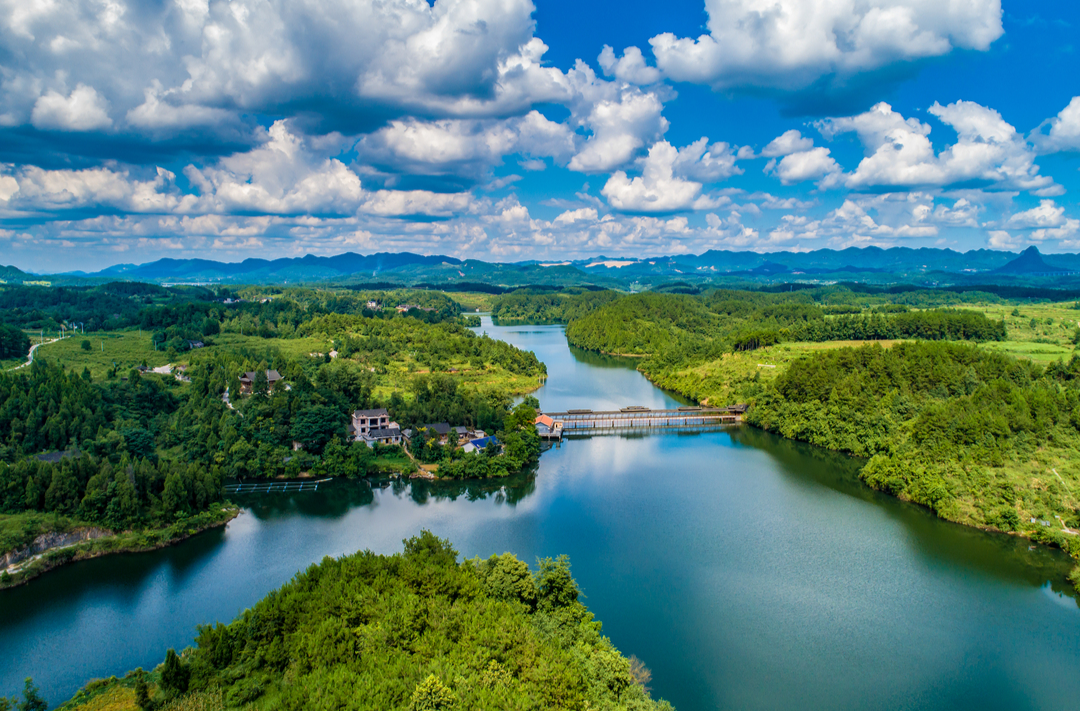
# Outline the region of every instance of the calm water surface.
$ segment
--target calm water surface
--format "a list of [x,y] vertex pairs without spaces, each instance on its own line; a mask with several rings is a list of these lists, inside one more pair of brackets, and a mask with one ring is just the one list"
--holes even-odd
[[[343,482],[316,494],[247,498],[247,511],[227,527],[162,551],[82,562],[50,573],[27,586],[0,593],[0,695],[15,693],[31,674],[54,704],[70,696],[85,680],[158,664],[167,646],[182,648],[193,640],[196,624],[229,620],[312,562],[364,548],[386,553],[400,551],[402,539],[425,527],[452,540],[465,557],[512,551],[525,560],[568,553],[588,604],[620,650],[640,657],[653,671],[653,691],[681,709],[1072,709],[1080,698],[1080,613],[1064,579],[1071,565],[1063,554],[939,521],[920,509],[869,491],[855,477],[859,462],[745,428],[704,433],[571,439],[543,455],[536,479],[494,484]],[[676,400],[647,383],[628,362],[570,350],[559,327],[494,327],[485,319],[487,333],[533,351],[549,366],[549,382],[537,394],[546,409],[677,405]]]

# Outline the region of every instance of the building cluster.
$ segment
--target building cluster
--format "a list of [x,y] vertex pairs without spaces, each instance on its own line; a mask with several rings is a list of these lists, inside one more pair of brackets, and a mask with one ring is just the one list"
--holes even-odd
[[430,439],[434,438],[443,446],[450,444],[452,434],[456,440],[456,444],[466,452],[473,452],[486,448],[490,442],[499,445],[494,436],[489,436],[482,430],[459,426],[452,426],[446,422],[425,424],[415,428],[401,429],[398,423],[391,421],[388,411],[384,408],[357,410],[353,412],[349,428],[350,439],[372,446],[376,444],[393,445],[408,444],[415,437],[423,435]]
[[[423,436],[428,439],[437,439],[440,445],[450,445],[452,436],[454,444],[467,453],[482,450],[492,444],[499,448],[500,444],[494,436],[487,435],[483,430],[461,426],[452,426],[446,422],[426,424],[403,430],[397,422],[391,421],[388,410],[384,408],[353,410],[348,428],[349,441],[362,442],[372,448],[375,444],[392,445],[409,444],[414,437]],[[239,379],[241,395],[251,395],[256,378],[256,372],[244,372]],[[265,370],[267,387],[270,392],[284,379],[277,370]],[[300,449],[299,443],[294,443],[294,449]],[[150,370],[144,367],[139,370]]]

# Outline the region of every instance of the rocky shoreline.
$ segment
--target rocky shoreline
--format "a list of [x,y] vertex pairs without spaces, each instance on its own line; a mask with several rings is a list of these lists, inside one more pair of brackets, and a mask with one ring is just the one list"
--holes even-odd
[[30,545],[4,553],[0,560],[0,590],[24,584],[48,571],[67,563],[114,554],[146,552],[178,543],[202,532],[225,525],[242,511],[237,507],[229,506],[176,523],[166,528],[116,533],[107,529],[88,526],[65,532],[49,532],[38,535]]

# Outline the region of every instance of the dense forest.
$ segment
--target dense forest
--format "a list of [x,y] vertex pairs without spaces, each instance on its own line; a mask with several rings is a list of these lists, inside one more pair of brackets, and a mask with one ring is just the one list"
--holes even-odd
[[[682,284],[667,284],[647,292],[648,296],[687,295],[707,306],[708,310],[719,314],[736,315],[746,318],[765,307],[789,304],[801,304],[819,308],[822,316],[874,313],[901,313],[913,309],[947,308],[976,303],[998,303],[1003,300],[995,294],[979,291],[957,291],[903,287],[894,289],[880,288],[859,284],[842,284],[826,286],[798,285],[784,285],[782,289],[765,286],[756,290],[698,287]],[[499,296],[492,303],[492,318],[511,322],[548,323],[569,324],[624,296],[616,291],[587,291],[569,288],[556,292],[522,289]]]
[[[408,317],[430,323],[458,320],[461,308],[445,294],[423,290],[364,291],[266,287],[218,288],[179,286],[169,287],[131,282],[116,282],[98,286],[84,287],[0,286],[0,321],[21,329],[57,332],[62,327],[93,331],[139,328],[154,333],[154,343],[181,352],[187,350],[191,341],[208,341],[220,333],[236,333],[272,338],[292,338],[300,325],[318,316],[330,314],[352,314],[378,318]],[[0,331],[0,349],[4,344],[4,334]],[[399,313],[398,306],[412,307]],[[25,355],[25,348],[16,354]]]
[[88,455],[76,458],[66,458],[57,463],[45,463],[26,458],[13,464],[0,463],[0,513],[17,513],[28,509],[71,517],[117,530],[168,525],[179,517],[206,510],[212,503],[220,501],[222,480],[221,469],[161,460],[155,461],[122,459],[115,465],[107,459]]
[[305,710],[444,711],[475,709],[544,709],[632,711],[671,710],[670,703],[652,701],[646,687],[650,673],[637,659],[624,657],[601,632],[601,625],[585,607],[566,558],[540,560],[536,571],[510,554],[459,562],[451,544],[426,531],[405,542],[405,553],[389,556],[363,552],[311,566],[227,625],[201,626],[195,646],[180,655],[169,649],[162,664],[150,675],[137,671],[124,680],[90,686],[74,698],[73,703],[107,703],[120,685],[129,684],[145,708],[170,702],[215,711],[228,708],[269,708]]
[[599,291],[591,291],[568,289],[561,293],[537,292],[525,289],[504,295],[494,301],[492,308],[492,318],[501,322],[554,323],[566,323],[582,317],[619,297],[619,293],[611,290]]
[[998,341],[1006,338],[1005,324],[989,320],[984,314],[968,310],[938,309],[911,311],[901,304],[864,311],[855,307],[814,303],[807,292],[774,295],[716,290],[699,296],[645,293],[619,298],[569,322],[566,333],[571,344],[584,348],[613,354],[650,355],[685,346],[698,347],[704,341],[715,341],[711,349],[733,351],[754,350],[781,342],[900,339]]
[[28,336],[18,327],[11,325],[0,323],[0,359],[22,358],[26,356],[30,347],[30,341]]

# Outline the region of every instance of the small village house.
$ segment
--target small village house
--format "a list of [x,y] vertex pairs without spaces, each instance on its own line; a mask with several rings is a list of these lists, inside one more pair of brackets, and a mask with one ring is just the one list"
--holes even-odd
[[[256,372],[245,372],[239,379],[242,395],[251,395],[253,387],[256,376]],[[284,379],[277,370],[266,370],[265,372],[269,391],[273,392],[276,383]]]
[[466,453],[475,452],[480,452],[486,449],[489,444],[494,444],[497,448],[501,446],[495,436],[490,436],[470,441],[462,447],[462,451]]
[[399,427],[396,423],[390,423],[389,427],[371,430],[361,437],[359,441],[363,441],[368,447],[374,447],[375,444],[390,445],[400,445],[402,442],[402,433]]
[[356,441],[360,441],[372,431],[389,428],[391,424],[388,411],[384,408],[363,410],[355,410],[352,414],[350,432]]

